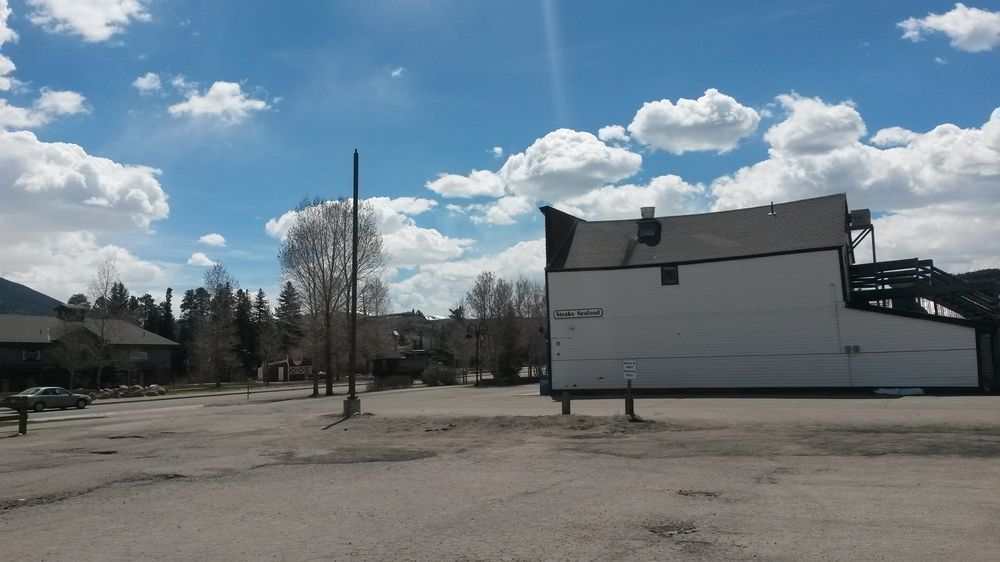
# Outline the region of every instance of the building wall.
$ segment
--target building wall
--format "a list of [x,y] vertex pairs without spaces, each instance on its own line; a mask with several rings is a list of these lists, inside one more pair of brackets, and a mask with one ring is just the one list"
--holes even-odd
[[[623,388],[622,359],[637,359],[636,388],[836,387],[865,386],[978,386],[974,328],[848,309],[843,301],[839,253],[833,250],[678,266],[678,285],[661,285],[660,267],[596,271],[548,272],[553,390]],[[602,317],[556,318],[556,310],[602,308]],[[845,353],[846,345],[859,345],[859,353]]]

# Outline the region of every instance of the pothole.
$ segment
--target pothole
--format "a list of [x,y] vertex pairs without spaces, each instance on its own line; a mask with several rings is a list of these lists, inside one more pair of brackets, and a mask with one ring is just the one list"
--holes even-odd
[[672,522],[659,525],[647,525],[646,529],[650,532],[664,538],[674,538],[680,536],[696,533],[698,529],[693,523],[687,522]]

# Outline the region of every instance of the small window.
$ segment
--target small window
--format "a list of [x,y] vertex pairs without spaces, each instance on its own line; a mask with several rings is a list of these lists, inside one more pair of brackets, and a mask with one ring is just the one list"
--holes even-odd
[[661,266],[661,285],[675,285],[679,283],[678,270],[678,266],[675,265],[671,266]]
[[29,351],[27,350],[22,350],[22,361],[40,361],[40,350]]

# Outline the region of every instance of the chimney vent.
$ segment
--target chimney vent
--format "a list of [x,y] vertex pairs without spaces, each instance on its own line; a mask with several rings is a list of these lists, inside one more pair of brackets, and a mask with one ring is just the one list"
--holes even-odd
[[642,219],[653,219],[655,211],[655,207],[651,206],[646,207],[641,207],[640,211]]

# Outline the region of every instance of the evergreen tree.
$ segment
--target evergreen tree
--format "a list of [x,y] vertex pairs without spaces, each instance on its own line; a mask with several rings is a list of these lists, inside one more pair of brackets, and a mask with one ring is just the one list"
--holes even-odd
[[302,300],[298,292],[290,281],[286,281],[277,300],[277,306],[275,310],[279,347],[281,352],[287,355],[290,349],[297,347],[301,344],[304,334],[302,323]]
[[89,308],[90,307],[90,303],[86,295],[80,293],[72,295],[68,300],[67,304],[71,305],[75,305],[82,306]]
[[266,371],[268,363],[274,355],[278,345],[276,322],[272,314],[266,295],[263,290],[259,289],[254,299],[252,314],[252,319],[257,338],[257,359],[265,371],[265,383],[269,382]]
[[175,332],[175,320],[172,309],[172,289],[168,287],[165,294],[165,299],[158,304],[159,308],[160,324],[157,333],[167,339],[174,340]]
[[141,325],[144,329],[154,333],[158,333],[162,322],[161,317],[161,312],[153,297],[148,292],[138,299],[138,312]]
[[254,370],[258,353],[257,331],[253,321],[254,311],[249,292],[245,290],[240,289],[235,292],[234,318],[236,335],[236,351],[240,362],[245,372],[250,373]]

